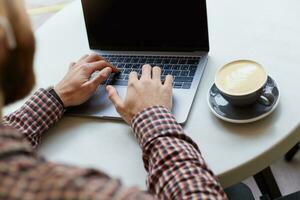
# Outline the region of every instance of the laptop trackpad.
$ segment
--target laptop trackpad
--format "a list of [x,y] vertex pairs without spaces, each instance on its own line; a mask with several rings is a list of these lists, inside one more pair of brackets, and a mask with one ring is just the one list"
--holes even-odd
[[[68,109],[66,113],[68,115],[79,116],[96,117],[112,119],[116,118],[120,120],[120,115],[118,114],[110,100],[108,99],[108,95],[103,86],[100,86],[93,96],[85,103],[79,106]],[[172,112],[176,117],[179,123],[183,123],[186,121],[192,102],[193,98],[189,90],[173,90],[173,108]],[[127,87],[119,86],[115,86],[117,90],[120,97],[124,100],[126,95]]]
[[[118,118],[120,117],[118,113],[116,111],[113,105],[110,100],[109,101],[108,95],[103,86],[100,86],[96,92],[94,94],[88,101],[81,105],[76,107],[70,108],[66,113],[66,114],[71,115],[86,116],[97,117]],[[122,99],[124,99],[126,92],[126,88],[124,87],[122,87],[117,88],[118,93]]]

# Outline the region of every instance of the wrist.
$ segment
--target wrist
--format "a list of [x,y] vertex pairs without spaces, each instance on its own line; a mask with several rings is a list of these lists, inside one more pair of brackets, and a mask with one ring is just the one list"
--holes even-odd
[[67,108],[73,106],[74,106],[74,100],[73,93],[74,93],[71,88],[66,86],[67,85],[61,84],[57,84],[59,85],[54,86],[54,88],[53,88],[58,95],[61,99],[63,103],[65,108]]
[[63,98],[62,97],[61,93],[57,90],[56,91],[55,87],[50,87],[48,90],[49,93],[53,95],[52,96],[64,107],[62,108],[66,108],[67,107],[65,102]]

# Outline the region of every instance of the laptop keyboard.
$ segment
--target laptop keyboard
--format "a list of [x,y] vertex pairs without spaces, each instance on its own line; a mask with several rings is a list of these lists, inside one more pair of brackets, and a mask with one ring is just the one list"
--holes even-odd
[[102,55],[104,58],[115,66],[121,71],[117,74],[112,74],[104,84],[107,85],[116,85],[127,86],[128,82],[129,75],[131,71],[136,71],[140,78],[142,71],[142,66],[145,64],[149,64],[152,66],[157,66],[161,67],[162,71],[161,79],[164,81],[167,75],[173,75],[174,79],[173,88],[180,89],[190,89],[192,83],[197,69],[198,64],[201,58],[200,56],[195,57],[169,56],[139,56],[117,55]]

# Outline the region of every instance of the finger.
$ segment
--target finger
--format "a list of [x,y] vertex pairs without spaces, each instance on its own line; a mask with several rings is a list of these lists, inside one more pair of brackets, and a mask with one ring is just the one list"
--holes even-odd
[[94,73],[95,71],[99,71],[107,67],[110,67],[112,71],[112,72],[116,73],[120,71],[114,66],[107,62],[103,60],[100,61],[95,62],[91,63],[88,63],[87,66],[90,74]]
[[71,62],[69,66],[69,68],[71,68],[77,64],[75,62]]
[[136,71],[132,71],[129,75],[129,79],[128,82],[131,82],[139,80],[138,79],[138,75]]
[[144,65],[143,64],[142,70],[142,74],[141,79],[151,79],[151,71],[152,69],[150,65],[148,64]]
[[110,100],[114,105],[117,111],[121,108],[123,107],[123,102],[121,98],[119,96],[115,88],[111,86],[107,86],[106,89],[106,90],[108,94],[108,96]]
[[97,54],[94,53],[90,55],[83,60],[88,63],[92,62],[96,62],[102,60],[106,60],[104,58]]
[[87,54],[83,56],[77,61],[77,63],[82,61],[88,57],[90,55]]
[[105,81],[110,75],[112,71],[113,70],[109,67],[107,67],[105,68],[99,72],[96,76],[87,82],[87,84],[94,85],[92,86],[97,87]]
[[156,66],[152,69],[152,78],[155,80],[159,80],[157,81],[161,82],[161,68]]
[[167,75],[165,80],[164,85],[165,86],[169,88],[172,88],[173,86],[173,76],[171,75]]

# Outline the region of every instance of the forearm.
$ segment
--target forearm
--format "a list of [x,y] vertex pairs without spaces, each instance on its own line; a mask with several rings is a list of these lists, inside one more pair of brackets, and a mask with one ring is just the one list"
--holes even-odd
[[87,199],[94,200],[98,199],[117,200],[154,200],[153,196],[141,191],[136,187],[124,188],[119,180],[113,179],[104,173],[93,169],[85,169],[48,162],[36,155],[27,141],[24,141],[22,135],[12,128],[0,126],[0,199],[62,199],[66,200]]
[[143,158],[146,170],[148,171],[148,178],[147,182],[149,191],[160,199],[178,199],[182,200],[187,199],[227,199],[225,194],[222,188],[210,169],[208,168],[199,151],[197,146],[189,137],[185,135],[181,126],[176,121],[172,114],[170,114],[164,107],[152,107],[138,114],[133,121],[133,129],[143,150]]
[[22,107],[13,113],[3,118],[2,123],[7,126],[13,127],[19,131],[24,134],[24,135],[30,142],[33,147],[36,148],[40,142],[42,135],[53,125],[61,118],[64,112],[64,109],[61,103],[51,94],[47,90],[39,89]]

